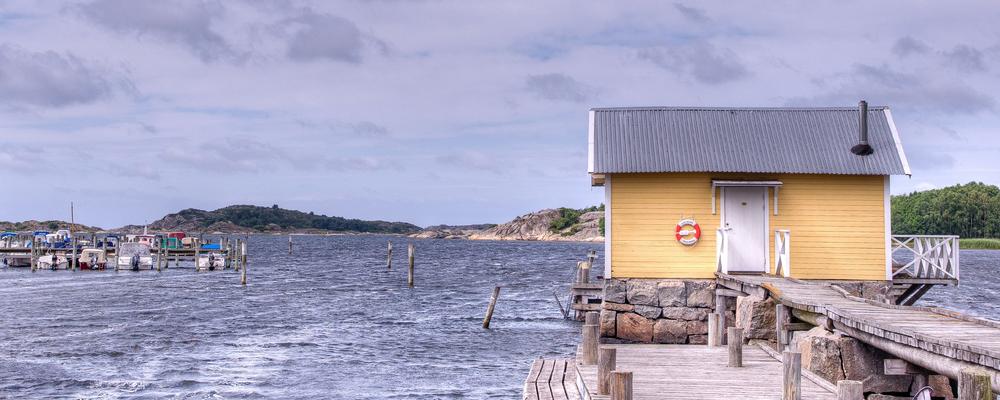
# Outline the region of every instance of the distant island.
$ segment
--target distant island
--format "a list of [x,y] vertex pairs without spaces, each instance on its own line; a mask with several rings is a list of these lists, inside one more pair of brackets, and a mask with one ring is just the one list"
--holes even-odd
[[225,232],[230,233],[314,233],[318,234],[351,232],[357,233],[406,234],[418,232],[421,228],[413,224],[402,222],[373,221],[320,215],[314,213],[280,208],[276,205],[265,207],[249,205],[234,205],[211,211],[187,209],[166,216],[146,226],[138,225],[129,225],[115,230],[130,232],[138,231],[144,228],[155,231]]

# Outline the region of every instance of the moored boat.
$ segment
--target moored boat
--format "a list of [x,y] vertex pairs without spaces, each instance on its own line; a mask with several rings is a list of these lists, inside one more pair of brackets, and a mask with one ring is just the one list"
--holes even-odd
[[85,248],[80,251],[78,262],[80,269],[84,270],[88,269],[92,270],[99,269],[105,269],[107,260],[106,257],[106,253],[103,249],[91,248]]
[[69,258],[63,255],[49,254],[38,257],[37,264],[39,269],[50,269],[54,270],[61,269],[69,269]]
[[143,269],[151,269],[153,265],[153,258],[151,255],[151,248],[148,244],[135,242],[123,243],[118,250],[116,261],[116,269],[129,269],[136,271]]
[[200,254],[197,261],[197,270],[210,270],[221,269],[225,267],[225,258],[220,252],[209,252],[208,253]]

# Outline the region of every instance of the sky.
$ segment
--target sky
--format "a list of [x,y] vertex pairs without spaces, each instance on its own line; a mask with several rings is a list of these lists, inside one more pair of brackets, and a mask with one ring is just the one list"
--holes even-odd
[[147,223],[184,208],[214,209],[232,204],[272,205],[336,216],[404,221],[420,225],[501,222],[540,208],[593,206],[603,200],[603,188],[591,188],[587,171],[587,110],[596,106],[855,106],[859,99],[890,106],[914,175],[892,179],[892,193],[905,193],[972,181],[1000,184],[1000,113],[1000,4],[995,2],[867,1],[800,2],[796,1],[694,2],[644,1],[245,1],[105,0],[74,2],[0,0],[0,188],[5,193],[0,220],[69,219],[69,201],[74,201],[76,222],[105,227]]

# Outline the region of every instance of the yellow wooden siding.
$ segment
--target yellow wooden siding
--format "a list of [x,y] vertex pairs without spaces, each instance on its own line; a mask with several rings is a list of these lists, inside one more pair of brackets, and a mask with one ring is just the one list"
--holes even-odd
[[[616,174],[611,177],[611,249],[612,277],[672,278],[712,278],[715,270],[715,234],[721,215],[711,213],[711,179],[781,180],[783,184],[778,197],[779,215],[773,216],[773,192],[768,192],[770,232],[768,236],[771,273],[776,259],[773,230],[788,228],[791,232],[791,268],[793,277],[805,279],[885,280],[885,248],[884,189],[882,176],[802,175],[769,175],[685,173],[681,174]],[[684,217],[695,217],[702,229],[702,239],[696,246],[683,246],[674,240],[675,223]]]

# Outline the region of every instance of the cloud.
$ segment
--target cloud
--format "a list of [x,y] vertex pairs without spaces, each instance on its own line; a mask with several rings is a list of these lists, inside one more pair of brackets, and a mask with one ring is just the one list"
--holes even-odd
[[111,72],[103,70],[87,63],[72,54],[59,54],[53,51],[41,52],[31,52],[4,44],[0,49],[0,91],[3,95],[0,102],[16,106],[26,105],[48,107],[60,107],[94,102],[109,97],[117,89],[131,90],[135,88],[130,81]]
[[224,13],[221,3],[204,1],[180,1],[168,0],[146,1],[120,0],[99,0],[79,5],[76,9],[84,16],[95,23],[116,32],[127,33],[134,33],[140,36],[148,35],[184,45],[204,61],[212,61],[236,56],[236,52],[226,40],[212,29],[212,23]]
[[533,93],[540,98],[548,100],[565,101],[580,103],[586,101],[594,90],[588,86],[583,84],[568,76],[560,73],[547,73],[549,74],[531,75],[526,78],[526,84],[527,90]]
[[344,18],[329,14],[314,12],[310,9],[305,9],[300,16],[288,20],[287,24],[294,26],[295,33],[289,38],[287,55],[291,59],[297,61],[304,61],[331,60],[356,64],[362,62],[362,51],[365,45],[361,31],[354,23]]
[[674,3],[674,6],[680,13],[693,22],[702,23],[710,22],[710,18],[708,18],[707,14],[702,10],[697,8],[686,6],[680,3]]
[[949,51],[941,52],[945,59],[944,64],[962,72],[983,72],[987,70],[986,64],[983,59],[983,54],[979,49],[964,45],[958,45]]
[[915,186],[915,191],[920,192],[924,191],[937,189],[937,186],[935,184],[928,182],[921,182],[916,185]]
[[436,162],[443,165],[464,169],[468,169],[492,172],[499,175],[502,171],[499,161],[493,157],[477,151],[466,151],[441,155],[435,158]]
[[964,83],[951,81],[938,82],[931,76],[919,75],[897,71],[887,65],[854,64],[849,72],[835,74],[815,81],[822,88],[828,89],[827,93],[811,97],[796,97],[789,100],[788,105],[799,106],[808,105],[853,104],[863,97],[873,104],[886,104],[926,113],[942,114],[970,114],[993,109],[995,102],[993,98]]
[[934,147],[915,146],[907,149],[907,158],[916,170],[933,171],[940,171],[952,169],[954,167],[956,160],[953,156],[939,146]]
[[639,50],[638,58],[649,61],[663,68],[674,72],[685,73],[693,77],[699,82],[709,84],[720,84],[738,80],[748,76],[749,72],[737,55],[729,49],[717,47],[710,43],[703,41],[698,41],[687,44],[670,47],[658,47]]
[[909,36],[905,36],[897,40],[892,47],[892,52],[898,56],[904,57],[915,54],[925,54],[931,50],[928,45],[921,41]]
[[351,130],[355,135],[363,137],[380,137],[387,136],[389,132],[387,128],[369,121],[362,121],[352,125]]
[[399,164],[391,161],[387,161],[372,157],[347,157],[345,158],[331,158],[325,161],[325,166],[328,170],[341,171],[367,171],[390,170],[395,170],[399,171],[403,169]]

